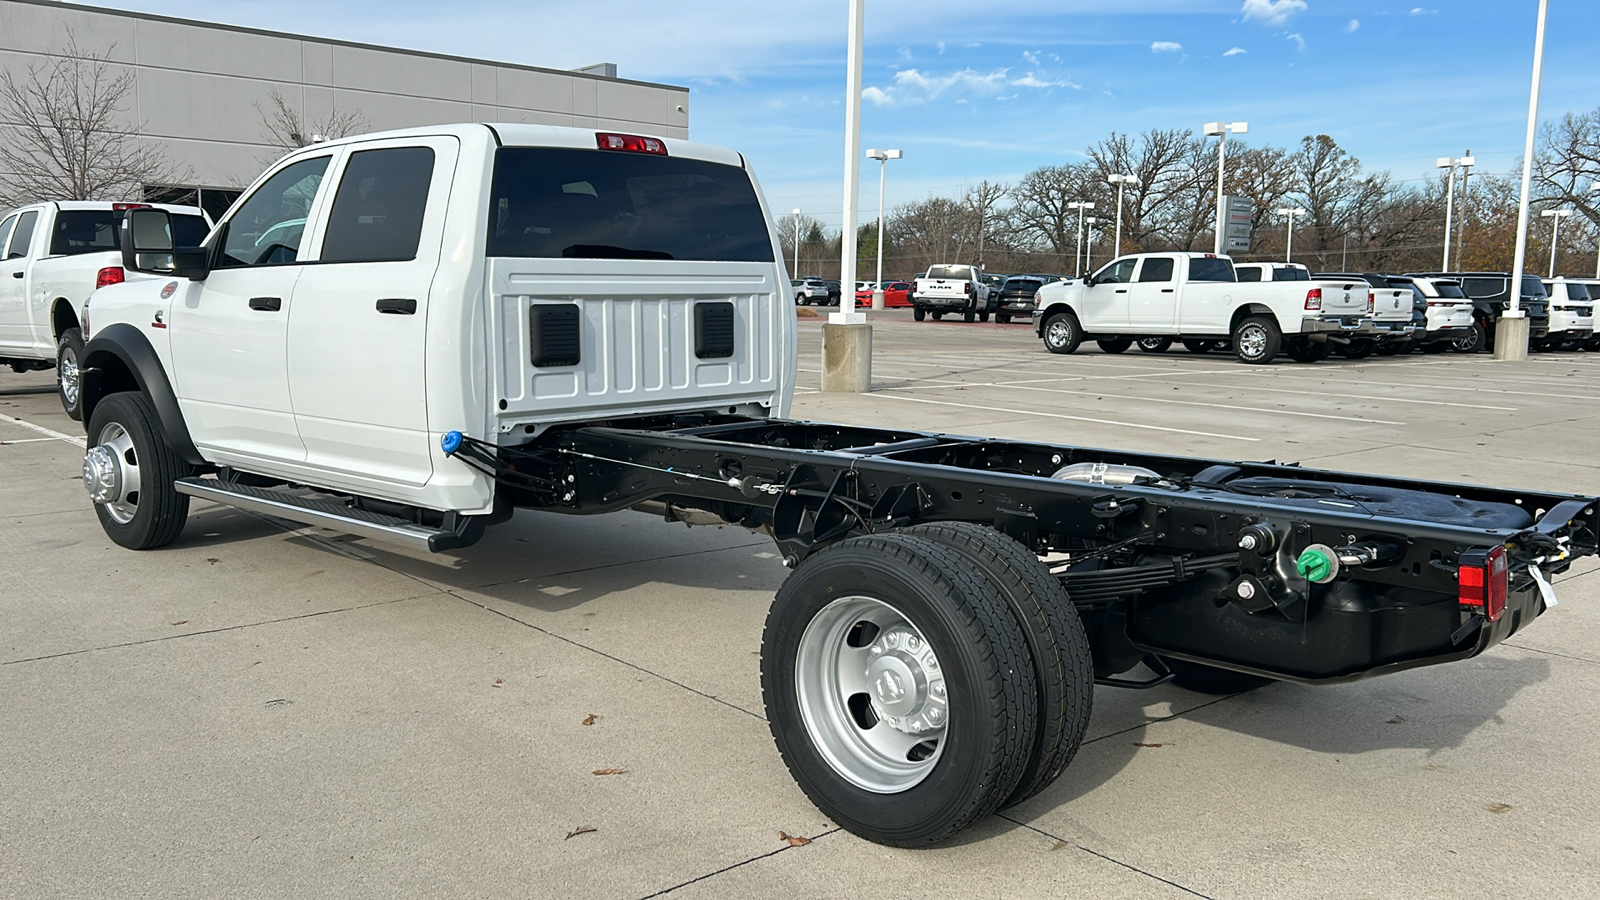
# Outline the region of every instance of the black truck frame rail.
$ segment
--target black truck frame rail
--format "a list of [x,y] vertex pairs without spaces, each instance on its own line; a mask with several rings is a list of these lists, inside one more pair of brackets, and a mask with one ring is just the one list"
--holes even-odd
[[[921,522],[951,520],[989,524],[1037,553],[1064,584],[1090,635],[1097,677],[1105,683],[1148,684],[1111,678],[1148,660],[1179,659],[1277,679],[1313,683],[1342,681],[1475,656],[1544,612],[1548,578],[1567,569],[1573,559],[1600,551],[1596,498],[1331,472],[1269,462],[1233,462],[842,425],[705,414],[629,420],[548,431],[528,445],[501,447],[455,435],[445,443],[460,460],[495,475],[505,505],[587,515],[643,506],[670,518],[735,524],[772,534],[788,566],[798,566],[812,551],[848,536],[893,530]],[[1457,576],[1498,551],[1506,560],[1504,612],[1468,604]],[[1064,467],[1105,465],[1078,481],[1052,477]],[[1309,549],[1333,564],[1310,572],[1297,563]]]

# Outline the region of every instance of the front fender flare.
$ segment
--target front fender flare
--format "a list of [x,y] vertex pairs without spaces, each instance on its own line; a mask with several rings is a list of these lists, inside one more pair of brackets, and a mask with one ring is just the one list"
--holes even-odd
[[180,457],[191,464],[203,465],[207,462],[199,453],[190,436],[173,388],[161,362],[148,338],[133,325],[117,323],[96,331],[84,348],[81,387],[82,420],[87,430],[95,406],[103,397],[120,389],[102,379],[108,368],[114,367],[127,372],[139,390],[149,397],[159,417],[167,442]]

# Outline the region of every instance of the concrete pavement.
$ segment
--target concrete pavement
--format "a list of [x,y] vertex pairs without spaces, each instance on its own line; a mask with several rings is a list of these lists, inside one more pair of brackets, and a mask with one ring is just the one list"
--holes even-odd
[[[1557,583],[1563,604],[1479,660],[1332,688],[1276,685],[1220,700],[1168,686],[1142,692],[1099,689],[1088,739],[1071,768],[1051,790],[933,850],[891,851],[837,830],[797,790],[777,756],[761,714],[756,653],[767,602],[786,574],[768,541],[738,529],[689,529],[628,512],[584,520],[524,513],[471,549],[432,557],[199,503],[179,544],[147,554],[120,550],[103,537],[78,480],[79,448],[16,422],[75,436],[43,373],[0,378],[0,896],[22,897],[648,897],[858,897],[888,892],[926,897],[1578,897],[1600,882],[1600,756],[1593,729],[1600,710],[1600,565],[1589,559]],[[1597,493],[1598,354],[1537,355],[1518,364],[1449,355],[1250,368],[1219,355],[1048,355],[1026,327],[915,322],[898,310],[876,315],[874,394],[797,396],[796,417],[1173,453],[1304,460],[1319,467]],[[802,319],[802,387],[818,384],[820,327]]]

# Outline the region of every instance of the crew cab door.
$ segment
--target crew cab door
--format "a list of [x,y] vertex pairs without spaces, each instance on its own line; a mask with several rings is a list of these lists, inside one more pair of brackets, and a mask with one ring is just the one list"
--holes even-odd
[[294,287],[305,268],[301,256],[306,247],[305,222],[315,214],[334,155],[330,152],[288,162],[266,177],[212,236],[214,262],[206,281],[181,285],[170,301],[168,329],[174,384],[193,441],[209,459],[250,469],[255,463],[302,461],[306,454],[294,422],[286,366],[286,341]]
[[31,330],[28,312],[28,267],[32,254],[33,238],[41,211],[32,208],[10,216],[0,226],[0,353],[25,351],[32,346]]
[[1128,330],[1130,290],[1138,258],[1127,257],[1115,260],[1094,274],[1092,285],[1086,285],[1082,295],[1082,307],[1078,310],[1082,324],[1089,332],[1115,332]]
[[296,421],[309,464],[328,471],[353,491],[390,485],[422,487],[431,476],[434,441],[429,436],[425,373],[430,290],[440,258],[445,215],[460,144],[454,137],[433,137],[376,141],[352,145],[337,174],[326,214],[317,225],[315,265],[307,267],[296,287],[288,334],[288,377]]
[[1172,257],[1154,256],[1143,258],[1133,281],[1129,286],[1129,324],[1135,330],[1149,329],[1153,334],[1170,333],[1176,321],[1177,305],[1176,259]]

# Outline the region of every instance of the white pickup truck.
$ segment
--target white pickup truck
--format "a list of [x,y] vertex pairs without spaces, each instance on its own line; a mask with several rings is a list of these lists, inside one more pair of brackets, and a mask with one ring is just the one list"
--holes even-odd
[[1324,358],[1336,344],[1383,335],[1371,320],[1371,294],[1365,281],[1300,280],[1280,282],[1239,283],[1229,257],[1199,253],[1145,253],[1120,257],[1082,281],[1050,284],[1039,290],[1034,314],[1036,330],[1051,353],[1073,353],[1086,338],[1096,340],[1103,352],[1120,353],[1143,339],[1180,339],[1192,352],[1203,352],[1229,340],[1238,359],[1246,363],[1267,364],[1283,351],[1302,363]]
[[[57,367],[58,392],[67,415],[79,419],[78,361],[83,345],[81,326],[84,305],[95,289],[126,280],[150,277],[125,273],[119,249],[120,226],[125,210],[149,205],[76,200],[31,204],[6,213],[0,223],[0,365],[9,365],[17,372]],[[199,244],[211,225],[200,208],[164,205],[183,244]]]
[[[1332,683],[1478,655],[1532,622],[1546,606],[1533,582],[1597,551],[1593,498],[1403,481],[1264,463],[1196,459],[784,419],[796,381],[797,327],[775,228],[742,154],[688,141],[549,126],[470,124],[364,135],[293,150],[253,184],[199,247],[174,244],[171,212],[138,208],[124,219],[123,265],[160,277],[98,290],[83,359],[84,485],[106,535],[126,548],[149,550],[179,540],[192,497],[423,550],[460,552],[521,508],[523,529],[560,529],[560,516],[638,509],[688,524],[739,525],[771,535],[790,574],[771,601],[759,651],[763,703],[776,748],[800,787],[830,821],[885,845],[924,846],[1046,789],[1067,767],[1085,734],[1096,684],[1235,692],[1271,679]],[[1215,334],[1227,333],[1229,284],[1196,284],[1184,300],[1217,306]],[[1226,260],[1169,256],[1187,278],[1191,262],[1232,278]],[[537,542],[473,548],[467,554],[540,553]],[[1153,678],[1117,678],[1145,664]],[[1088,294],[1117,297],[1109,281]]]
[[911,299],[914,319],[922,322],[929,314],[937,321],[948,313],[962,313],[965,322],[988,321],[992,289],[985,280],[984,273],[974,265],[932,265],[925,274],[916,279]]

